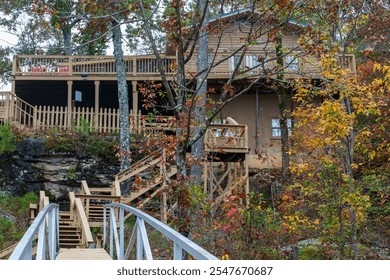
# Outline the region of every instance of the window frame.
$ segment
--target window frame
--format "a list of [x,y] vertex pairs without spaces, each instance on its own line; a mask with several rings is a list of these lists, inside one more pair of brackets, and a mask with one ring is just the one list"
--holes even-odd
[[241,55],[237,54],[229,57],[229,71],[232,73],[235,69],[237,65],[238,65],[238,70],[242,70],[243,68],[243,63],[245,63],[245,59],[244,58],[240,65],[239,66],[238,63],[240,59]]
[[295,71],[299,71],[300,69],[300,65],[299,60],[297,55],[286,55],[285,57],[286,69],[288,70]]
[[[270,120],[270,131],[271,139],[281,139],[281,131],[280,122],[280,118],[276,117],[271,117]],[[293,125],[293,121],[291,117],[287,118],[288,134],[288,136],[291,136],[292,129]],[[274,126],[274,121],[276,121],[278,122],[277,126]],[[274,131],[278,131],[278,135],[274,135]]]

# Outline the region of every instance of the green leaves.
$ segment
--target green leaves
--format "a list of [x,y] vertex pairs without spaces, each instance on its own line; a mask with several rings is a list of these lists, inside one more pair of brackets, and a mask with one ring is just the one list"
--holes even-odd
[[2,125],[0,123],[0,155],[4,153],[9,153],[14,151],[16,147],[15,144],[15,138],[11,129],[8,124]]

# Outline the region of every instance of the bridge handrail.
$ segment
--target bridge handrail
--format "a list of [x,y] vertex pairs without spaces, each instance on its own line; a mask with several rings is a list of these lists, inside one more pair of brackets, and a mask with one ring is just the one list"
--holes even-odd
[[[183,250],[195,258],[201,260],[215,260],[219,259],[190,240],[158,220],[136,208],[120,203],[113,203],[104,206],[104,246],[105,248],[107,237],[107,225],[106,214],[107,208],[109,208],[110,214],[109,226],[110,230],[110,238],[109,242],[110,246],[110,254],[113,259],[114,255],[114,241],[115,239],[115,244],[117,259],[122,260],[128,258],[129,255],[136,242],[136,252],[137,260],[142,260],[145,254],[146,260],[152,260],[153,258],[145,226],[145,222],[161,233],[173,242],[174,246],[173,251],[173,256],[174,260],[181,260],[183,255]],[[130,212],[137,217],[137,221],[133,229],[126,252],[124,252],[124,211]],[[116,207],[119,208],[119,235],[117,229],[117,224],[114,213]]]
[[8,260],[32,260],[33,254],[33,242],[37,233],[38,233],[38,239],[36,260],[43,260],[47,258],[53,261],[56,257],[59,246],[59,208],[57,204],[51,203],[43,208],[39,213],[18,244]]

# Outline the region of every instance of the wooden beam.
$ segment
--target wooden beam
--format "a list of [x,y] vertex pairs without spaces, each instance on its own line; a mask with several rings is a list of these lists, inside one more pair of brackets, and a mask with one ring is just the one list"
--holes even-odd
[[138,112],[138,96],[137,85],[137,81],[132,81],[132,99],[133,107],[132,105],[133,112]]
[[245,186],[246,204],[246,206],[249,206],[249,194],[250,190],[249,179],[249,171],[248,158],[248,154],[245,154],[245,159],[244,163],[245,167],[245,173],[246,179]]
[[99,113],[99,107],[100,89],[100,81],[94,81],[95,89],[95,112],[94,121],[95,125],[95,129],[98,130],[99,123],[98,119]]
[[121,196],[103,195],[93,194],[89,195],[85,194],[75,194],[76,199],[77,198],[88,199],[99,199],[103,200],[118,201],[121,199]]
[[72,91],[73,81],[67,81],[68,89],[68,98],[67,102],[68,112],[67,127],[71,127],[72,119],[71,113],[72,111]]
[[[161,194],[161,220],[163,223],[167,223],[168,214],[167,195],[167,194],[164,190]],[[163,184],[163,188],[165,187]]]

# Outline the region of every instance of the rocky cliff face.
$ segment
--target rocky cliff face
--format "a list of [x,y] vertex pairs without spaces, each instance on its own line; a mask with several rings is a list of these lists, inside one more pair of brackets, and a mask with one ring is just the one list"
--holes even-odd
[[88,156],[81,154],[63,153],[59,154],[45,149],[44,139],[36,138],[26,138],[22,142],[18,143],[16,153],[0,156],[0,193],[11,195],[22,195],[28,192],[38,192],[42,190],[48,191],[52,202],[60,203],[67,200],[69,191],[79,192],[81,180],[86,180],[89,186],[107,186],[111,185],[115,174],[119,172],[119,162]]

